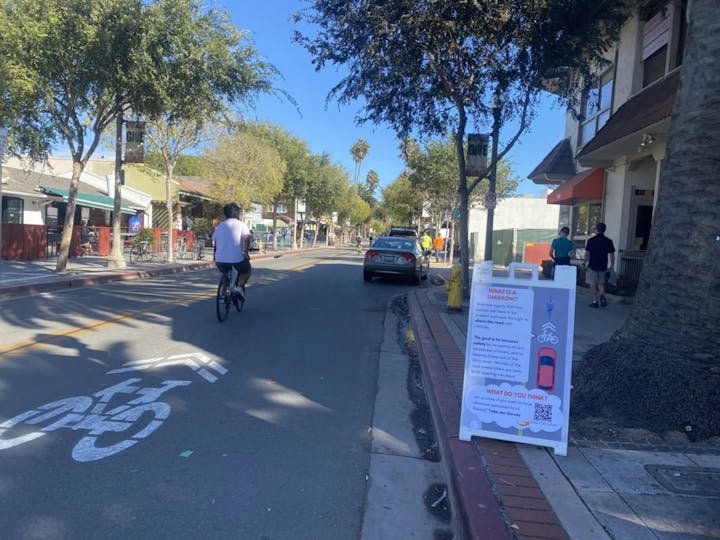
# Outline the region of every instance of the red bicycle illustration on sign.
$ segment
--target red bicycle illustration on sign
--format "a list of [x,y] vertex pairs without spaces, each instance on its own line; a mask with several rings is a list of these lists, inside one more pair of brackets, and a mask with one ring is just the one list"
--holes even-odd
[[[190,385],[192,380],[164,380],[157,386],[142,386],[142,378],[131,378],[100,390],[89,396],[75,396],[51,402],[22,413],[0,424],[0,450],[8,449],[34,440],[60,429],[86,432],[72,450],[72,458],[80,462],[96,461],[116,454],[136,444],[159,428],[172,412],[169,403],[157,400],[165,393],[173,389]],[[190,365],[196,373],[210,382],[215,382],[216,377],[200,366],[204,364],[222,375],[228,370],[200,353],[161,358],[135,363],[135,370],[179,364]],[[125,367],[109,373],[129,372],[133,368]],[[32,430],[26,426],[39,426]]]

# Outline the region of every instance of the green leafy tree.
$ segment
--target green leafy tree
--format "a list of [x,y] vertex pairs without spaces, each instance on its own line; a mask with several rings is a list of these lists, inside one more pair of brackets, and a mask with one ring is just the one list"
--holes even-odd
[[[461,201],[457,189],[459,179],[453,138],[450,136],[443,139],[434,139],[426,141],[424,145],[416,144],[410,146],[414,149],[407,154],[407,163],[410,182],[414,189],[422,194],[425,209],[429,214],[433,222],[437,224],[443,221],[445,213],[453,211],[459,207]],[[515,193],[520,180],[512,172],[506,161],[500,161],[498,165],[496,190],[498,201]],[[469,200],[471,205],[476,205],[483,200],[488,190],[487,184],[481,184],[473,191]]]
[[[331,163],[329,155],[324,154],[312,156],[315,170],[308,185],[305,198],[307,209],[310,215],[318,219],[324,218],[328,226],[328,233],[326,237],[326,245],[332,233],[332,212],[336,211],[341,201],[342,196],[347,190],[349,183],[347,172],[341,166]],[[313,242],[317,242],[317,234]]]
[[[258,94],[273,91],[272,78],[277,75],[276,69],[262,60],[246,33],[240,30],[231,22],[227,12],[205,8],[201,0],[159,0],[149,5],[150,36],[153,42],[162,43],[166,52],[153,63],[152,80],[156,86],[158,96],[152,107],[141,110],[149,120],[146,136],[151,150],[160,154],[166,181],[166,206],[168,215],[173,216],[171,182],[178,161],[184,152],[198,148],[209,139],[216,137],[221,120],[229,115],[231,108],[250,104]],[[172,237],[172,218],[168,222],[168,238]],[[168,260],[172,262],[172,246],[168,243]],[[147,52],[152,57],[158,52],[151,50]]]
[[[208,166],[200,155],[183,154],[178,159],[173,173],[180,176],[188,176],[197,177],[202,176]],[[146,153],[144,161],[145,165],[155,170],[162,170],[164,167],[164,160],[160,153],[150,151]]]
[[[66,268],[75,214],[80,175],[99,144],[104,131],[131,109],[135,114],[155,119],[168,113],[171,120],[184,119],[202,120],[228,104],[244,100],[254,91],[265,89],[265,71],[252,62],[254,50],[241,40],[242,36],[230,23],[226,14],[210,9],[204,10],[199,0],[107,0],[100,2],[85,2],[81,0],[0,0],[0,55],[3,59],[0,68],[0,120],[11,128],[12,153],[29,152],[33,158],[43,158],[58,141],[66,142],[73,160],[67,208],[56,269],[60,271]],[[113,218],[114,239],[119,240],[121,177],[116,174],[115,207]],[[112,259],[121,266],[120,241],[113,243]]]
[[52,146],[62,141],[68,147],[73,163],[67,206],[56,270],[61,271],[66,268],[74,222],[80,176],[100,142],[103,131],[114,123],[117,115],[134,103],[140,103],[140,94],[147,90],[143,76],[145,62],[140,60],[147,45],[144,30],[146,6],[139,0],[93,2],[89,3],[78,0],[3,0],[0,4],[0,57],[4,59],[0,64],[0,122],[9,126],[12,153],[17,155],[28,152],[33,159],[44,159]]
[[296,17],[316,27],[311,37],[296,33],[296,40],[308,50],[318,70],[330,64],[343,65],[348,73],[332,89],[328,98],[337,98],[342,105],[360,99],[364,105],[355,119],[359,122],[385,123],[391,125],[401,139],[414,132],[427,136],[453,133],[459,174],[458,192],[460,197],[463,283],[468,290],[468,208],[470,195],[482,178],[468,179],[465,170],[464,141],[468,120],[479,126],[494,125],[494,132],[500,133],[502,125],[513,117],[518,119],[518,128],[497,151],[495,161],[502,159],[521,135],[532,117],[533,105],[548,78],[559,77],[558,89],[570,101],[589,66],[602,61],[602,55],[611,45],[627,13],[624,1],[611,2],[552,0],[511,0],[487,2],[448,0],[390,0],[383,2],[338,2],[334,0],[310,0],[310,6]]
[[[243,130],[267,141],[275,148],[282,157],[286,164],[283,177],[283,186],[272,202],[275,209],[279,203],[283,203],[293,208],[293,219],[297,225],[297,203],[305,197],[314,172],[312,155],[305,141],[293,135],[282,127],[268,123],[246,123],[242,125]],[[294,231],[292,242],[293,250],[297,247],[297,231]],[[273,230],[276,231],[276,215],[274,212],[273,217]],[[273,235],[274,248],[277,248],[277,234]]]
[[382,190],[383,200],[382,205],[383,211],[391,225],[406,226],[415,223],[421,216],[423,203],[422,196],[412,185],[408,173],[403,173],[392,183],[387,186]]
[[355,185],[346,185],[337,206],[338,219],[342,226],[342,230],[345,241],[348,241],[353,231],[358,232],[363,224],[368,220],[371,214],[370,205],[359,196]]
[[213,147],[206,150],[204,157],[208,165],[206,173],[210,181],[210,193],[216,200],[226,202],[235,202],[245,210],[254,202],[267,204],[276,198],[283,188],[283,182],[287,167],[286,163],[278,150],[267,140],[245,131],[239,131],[221,137]]

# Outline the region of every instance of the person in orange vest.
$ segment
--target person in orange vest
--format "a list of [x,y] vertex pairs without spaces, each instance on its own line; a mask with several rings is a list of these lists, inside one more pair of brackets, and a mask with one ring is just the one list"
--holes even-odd
[[433,246],[435,257],[435,262],[440,262],[441,257],[440,256],[441,252],[443,252],[444,248],[445,241],[438,231],[433,241]]

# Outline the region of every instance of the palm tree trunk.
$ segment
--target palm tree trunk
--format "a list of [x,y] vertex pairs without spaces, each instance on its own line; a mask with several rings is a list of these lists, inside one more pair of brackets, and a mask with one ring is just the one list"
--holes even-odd
[[627,324],[614,339],[593,349],[586,354],[574,379],[573,416],[606,416],[625,425],[650,429],[660,433],[670,430],[686,432],[691,440],[720,435],[720,355],[720,328],[717,323],[720,307],[720,158],[720,27],[716,0],[693,0],[689,5],[688,46],[682,69],[680,90],[671,121],[666,164],[661,174],[659,194],[646,258],[633,310]]

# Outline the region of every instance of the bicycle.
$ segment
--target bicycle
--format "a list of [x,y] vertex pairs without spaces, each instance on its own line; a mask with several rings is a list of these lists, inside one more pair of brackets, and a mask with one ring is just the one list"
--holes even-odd
[[231,267],[228,271],[222,273],[218,285],[216,299],[216,313],[219,321],[222,322],[227,319],[231,305],[234,305],[238,312],[242,311],[244,304],[244,299],[235,292],[233,273],[237,271]]
[[185,238],[186,237],[180,236],[175,243],[173,247],[174,254],[177,261],[184,257],[186,251]]
[[148,241],[140,241],[133,244],[130,250],[130,263],[134,264],[142,262],[151,261],[154,255],[153,254],[152,249]]
[[205,245],[204,241],[198,241],[200,242],[196,242],[196,244],[194,248],[196,253],[196,256],[197,260],[201,260],[204,258],[205,254]]

